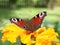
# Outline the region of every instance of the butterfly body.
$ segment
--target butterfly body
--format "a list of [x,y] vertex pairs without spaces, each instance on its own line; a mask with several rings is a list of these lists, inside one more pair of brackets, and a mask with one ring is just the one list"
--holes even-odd
[[39,24],[41,26],[43,20],[46,15],[46,12],[42,12],[41,14],[37,14],[37,15],[27,22],[21,19],[17,18],[12,18],[9,20],[13,23],[14,23],[20,27],[25,28],[27,30],[32,32],[36,30],[37,28],[38,30]]

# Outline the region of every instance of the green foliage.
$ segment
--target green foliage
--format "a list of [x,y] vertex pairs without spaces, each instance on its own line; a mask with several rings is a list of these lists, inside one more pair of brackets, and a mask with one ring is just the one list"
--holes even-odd
[[24,7],[28,6],[26,7],[31,6],[32,6],[33,2],[32,0],[18,0],[17,3],[17,5]]
[[[25,7],[36,7],[34,6],[39,7],[47,7],[49,3],[50,0],[0,0],[0,7],[3,6],[10,7],[7,5],[11,4],[11,5],[15,4],[16,6]],[[60,5],[60,0],[56,0],[56,5]]]
[[49,2],[49,0],[37,0],[36,8],[37,7],[47,7]]
[[31,7],[37,6],[35,7],[40,6],[38,7],[44,6],[44,7],[49,5],[47,5],[49,1],[50,0],[18,0],[17,3],[17,5],[22,6],[33,6]]
[[17,0],[9,0],[10,3],[15,4],[16,4]]

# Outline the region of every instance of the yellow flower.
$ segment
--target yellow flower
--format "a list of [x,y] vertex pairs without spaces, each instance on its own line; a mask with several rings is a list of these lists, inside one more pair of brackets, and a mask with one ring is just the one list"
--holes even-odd
[[17,38],[18,38],[18,36],[23,34],[25,31],[26,30],[22,29],[14,24],[13,23],[9,25],[5,27],[4,27],[2,32],[3,34],[2,38],[2,42],[6,41],[7,40],[13,43],[15,43]]
[[58,34],[55,32],[53,28],[49,28],[47,29],[44,27],[40,28],[37,30],[33,32],[31,32],[19,27],[16,25],[12,23],[13,24],[7,25],[9,26],[4,27],[2,31],[3,35],[1,40],[3,41],[1,42],[5,42],[7,40],[11,42],[11,43],[15,43],[18,37],[20,37],[21,43],[28,45],[34,44],[37,45],[54,45],[55,44],[60,45],[60,44],[56,42],[59,42],[59,39],[57,38]]
[[40,44],[45,45],[51,44],[51,43],[55,41],[59,41],[57,37],[58,35],[56,32],[55,33],[53,28],[48,28],[47,30],[40,34],[38,34],[38,36],[36,38],[36,45]]
[[7,40],[13,43],[16,42],[16,38],[18,37],[18,34],[14,32],[6,32],[8,33],[4,33],[2,39],[3,43],[6,39]]

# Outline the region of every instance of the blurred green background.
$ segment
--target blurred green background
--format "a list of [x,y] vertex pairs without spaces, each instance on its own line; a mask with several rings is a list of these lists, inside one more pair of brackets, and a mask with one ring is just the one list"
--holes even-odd
[[[0,0],[0,32],[1,32],[2,28],[7,25],[9,25],[10,22],[9,19],[15,17],[23,19],[29,19],[29,20],[37,14],[43,12],[41,11],[46,11],[47,13],[47,15],[44,20],[42,26],[44,26],[48,28],[48,27],[52,27],[56,30],[55,31],[59,33],[59,36],[60,34],[60,0]],[[11,43],[7,41],[4,43],[1,42],[1,40],[0,41],[0,45],[19,45],[17,44],[11,44]],[[0,33],[0,38],[1,38],[2,34]],[[20,44],[18,40],[17,43],[19,43]],[[60,36],[59,37],[57,38],[60,38]]]

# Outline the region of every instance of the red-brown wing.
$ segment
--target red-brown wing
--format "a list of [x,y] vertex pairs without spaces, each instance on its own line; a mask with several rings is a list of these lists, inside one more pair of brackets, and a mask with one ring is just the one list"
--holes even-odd
[[41,24],[43,20],[46,15],[46,12],[42,12],[42,13],[37,15],[30,20],[29,22],[25,22],[24,20],[17,18],[11,18],[10,20],[11,22],[16,24],[17,25],[26,29],[27,30],[33,31],[32,32],[38,28],[39,24],[41,25]]
[[27,31],[31,31],[31,26],[29,22],[25,22],[24,20],[17,18],[12,18],[9,20],[13,23],[14,23],[20,27],[21,27],[27,30]]
[[41,14],[37,14],[36,16],[32,18],[30,22],[32,23],[32,30],[36,30],[39,26],[40,25],[41,25],[43,20],[46,15],[46,12],[42,12]]
[[25,27],[25,24],[28,23],[23,20],[18,18],[11,18],[10,20],[11,22],[16,24],[17,25],[21,27]]

